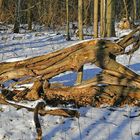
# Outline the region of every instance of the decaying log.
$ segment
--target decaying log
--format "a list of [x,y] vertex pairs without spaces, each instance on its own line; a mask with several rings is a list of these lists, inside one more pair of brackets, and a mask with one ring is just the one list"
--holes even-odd
[[116,101],[121,97],[125,97],[128,96],[134,99],[140,99],[140,89],[136,88],[121,86],[110,85],[104,86],[84,86],[83,88],[82,84],[80,88],[80,86],[75,87],[57,88],[49,88],[45,94],[46,97],[45,98],[46,102],[52,104],[52,105],[63,104],[69,104],[71,103],[77,106],[84,106],[89,105],[93,106],[98,107],[103,104],[107,104],[113,106]]
[[[0,85],[7,81],[11,79],[17,79],[17,83],[16,81],[15,84],[20,84],[32,82],[34,83],[33,86],[28,93],[22,92],[17,95],[13,95],[13,99],[17,99],[21,98],[31,100],[36,100],[41,97],[40,92],[42,90],[44,91],[44,95],[42,93],[42,99],[45,96],[46,100],[55,104],[55,102],[74,103],[78,105],[93,105],[98,106],[100,99],[105,103],[107,102],[112,105],[113,105],[117,98],[122,97],[128,96],[132,98],[140,99],[139,95],[140,83],[140,76],[128,68],[119,63],[114,60],[115,56],[122,54],[126,54],[125,48],[130,45],[135,45],[128,53],[132,53],[138,49],[140,44],[140,26],[134,30],[128,35],[121,40],[116,43],[112,41],[102,39],[90,40],[78,43],[70,46],[70,47],[48,54],[16,62],[6,62],[0,63]],[[48,83],[49,79],[61,73],[68,71],[78,71],[85,63],[93,63],[97,66],[103,69],[102,73],[96,76],[92,79],[82,82],[82,84],[78,86],[70,87],[58,86],[54,88]]]
[[[77,67],[76,70],[79,69],[80,69],[81,65],[85,64],[85,63],[97,61],[96,60],[99,54],[98,53],[102,50],[102,54],[101,52],[100,55],[104,55],[103,56],[110,52],[113,54],[122,51],[122,46],[120,46],[115,43],[110,41],[100,40],[91,40],[89,41],[77,44],[63,50],[58,51],[54,53],[33,58],[17,62],[7,63],[2,63],[0,64],[1,70],[1,74],[0,76],[1,82],[14,78],[19,78],[27,75],[32,77],[40,75],[49,75],[46,77],[47,76],[43,76],[46,78],[50,78],[60,73],[68,70],[72,70],[74,68],[70,68],[65,64],[72,62],[72,64],[75,60],[75,64]],[[83,54],[83,56],[82,57],[78,54]],[[55,68],[57,72],[54,71]],[[62,69],[60,70],[58,72],[58,69]],[[77,66],[77,62],[79,65]],[[50,74],[50,72],[52,73],[54,74]],[[79,64],[80,61],[81,64]],[[53,70],[54,72],[51,71]]]
[[[122,43],[120,42],[117,44],[114,42],[105,40],[101,40],[97,39],[99,40],[91,40],[87,41],[72,45],[71,47],[48,54],[45,55],[32,58],[16,62],[8,62],[6,63],[4,62],[0,64],[0,75],[1,83],[11,79],[14,78],[22,78],[24,75],[24,77],[27,75],[33,77],[41,76],[44,74],[48,74],[52,69],[57,68],[63,67],[65,66],[65,71],[69,70],[65,65],[70,59],[73,59],[72,63],[75,59],[79,59],[78,56],[78,55],[83,53],[84,52],[86,54],[83,54],[83,58],[86,57],[90,56],[90,58],[85,61],[85,59],[82,60],[84,61],[79,60],[82,62],[82,66],[85,63],[90,62],[94,62],[96,55],[94,55],[104,48],[102,52],[103,54],[102,53],[103,57],[106,53],[107,52],[111,52],[112,54],[116,54],[120,52],[124,49],[122,46]],[[64,70],[61,69],[61,71],[56,70],[59,72],[46,77],[48,78],[52,77],[59,73],[63,72]],[[53,67],[55,66],[53,65],[59,65],[57,66]],[[131,37],[129,35],[129,37],[128,39]],[[91,61],[91,57],[93,57],[92,59]],[[125,43],[127,40],[127,39],[124,40],[126,40]],[[117,45],[119,44],[121,44],[121,45]],[[81,66],[77,67],[80,68],[80,67]],[[93,51],[93,55],[92,53]]]
[[[53,77],[60,73],[71,70],[78,71],[81,67],[83,65],[90,62],[94,63],[98,66],[104,69],[109,67],[115,62],[112,60],[109,58],[109,52],[110,50],[114,51],[116,46],[116,48],[119,48],[119,46],[114,43],[111,45],[111,42],[105,41],[106,42],[99,40],[101,41],[97,41],[96,42],[95,40],[90,42],[94,42],[94,45],[95,46],[91,46],[83,47],[83,48],[76,51],[63,58],[63,61],[58,61],[58,59],[54,57],[53,60],[53,62],[55,58],[55,63],[52,65],[48,67],[46,64],[46,60],[44,63],[43,70],[39,64],[38,67],[29,67],[25,65],[23,67],[25,68],[15,68],[15,70],[5,72],[0,75],[1,83],[14,78],[20,78],[24,77],[28,75],[28,76],[40,78],[40,77],[43,79],[48,79]],[[113,61],[113,62],[110,63],[110,65],[106,65],[109,61]],[[49,59],[47,63],[48,64],[51,60]],[[114,45],[112,50],[111,46],[113,45]],[[100,56],[104,56],[101,60],[101,57]],[[30,60],[27,61],[30,62]],[[40,69],[37,68],[40,67]],[[68,65],[71,64],[73,65]],[[105,48],[104,46],[105,44]],[[7,63],[6,65],[8,65]],[[124,69],[123,67],[122,69]]]

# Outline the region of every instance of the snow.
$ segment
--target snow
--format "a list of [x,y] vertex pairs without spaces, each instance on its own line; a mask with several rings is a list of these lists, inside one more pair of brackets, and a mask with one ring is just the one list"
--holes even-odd
[[[53,116],[49,115],[42,117],[40,115],[41,124],[43,132],[43,140],[106,140],[140,140],[140,135],[138,135],[140,131],[140,127],[139,123],[140,119],[140,116],[132,118],[130,116],[138,115],[140,113],[140,109],[137,107],[131,107],[126,105],[126,106],[122,108],[104,107],[100,108],[88,107],[82,107],[77,109],[80,113],[80,118],[65,118],[57,116]],[[71,41],[66,41],[66,40],[63,34],[59,34],[52,32],[43,31],[33,32],[29,32],[18,34],[13,34],[9,31],[5,32],[0,32],[0,62],[10,62],[17,61],[44,54],[52,52],[66,47],[70,45],[78,42],[76,38]],[[34,123],[33,118],[33,113],[28,111],[25,109],[16,110],[13,106],[0,105],[0,140],[34,140],[36,137],[36,132]],[[129,67],[136,72],[140,74],[140,49],[133,54],[130,60],[130,56],[122,55],[117,57],[117,61]],[[67,85],[74,85],[76,78],[76,73],[72,72],[65,72],[64,74],[60,74],[49,81],[53,83],[58,81]],[[100,72],[101,69],[92,64],[86,64],[84,67],[84,75],[83,79],[86,80],[91,78],[95,75]],[[38,101],[33,102],[23,101],[20,104],[31,107],[35,107]],[[130,30],[121,31],[117,29],[116,33],[118,37],[128,34]],[[56,109],[51,107],[47,106],[46,109]],[[27,86],[26,84],[22,87]]]

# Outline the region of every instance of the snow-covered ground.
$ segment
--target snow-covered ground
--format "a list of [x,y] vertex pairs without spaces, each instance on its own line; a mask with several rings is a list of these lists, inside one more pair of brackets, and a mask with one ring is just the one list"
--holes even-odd
[[[57,116],[52,116],[48,115],[40,118],[43,132],[43,140],[140,140],[140,124],[139,126],[140,116],[132,118],[128,116],[134,116],[140,114],[140,108],[126,106],[122,108],[114,108],[108,107],[98,108],[88,107],[84,107],[77,109],[80,113],[80,118],[65,118]],[[64,48],[73,43],[78,42],[76,38],[73,38],[73,41],[66,41],[65,37],[61,34],[50,32],[43,31],[41,32],[37,32],[17,34],[13,34],[7,31],[7,33],[3,32],[0,33],[0,62],[7,61],[17,61],[23,59],[48,53]],[[0,105],[0,140],[35,140],[36,136],[35,127],[33,119],[33,113],[29,112],[25,109],[16,110],[16,109],[10,106]],[[134,53],[130,61],[129,60],[130,56],[124,55],[117,57],[118,62],[128,66],[136,72],[140,74],[140,49]],[[64,74],[60,74],[49,81],[54,82],[58,81],[63,83],[66,85],[73,85],[76,79],[76,73],[68,72]],[[100,69],[93,65],[87,64],[84,67],[84,80],[88,79],[92,77],[100,71]],[[29,102],[23,101],[22,104],[34,107],[38,102]],[[130,31],[122,31],[124,32],[118,30],[116,33],[118,37],[128,33]]]

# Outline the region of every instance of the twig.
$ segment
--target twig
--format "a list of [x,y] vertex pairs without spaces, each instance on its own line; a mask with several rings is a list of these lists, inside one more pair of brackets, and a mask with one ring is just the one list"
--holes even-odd
[[140,116],[140,112],[138,115],[129,116],[127,115],[123,115],[123,116],[131,118],[135,118]]

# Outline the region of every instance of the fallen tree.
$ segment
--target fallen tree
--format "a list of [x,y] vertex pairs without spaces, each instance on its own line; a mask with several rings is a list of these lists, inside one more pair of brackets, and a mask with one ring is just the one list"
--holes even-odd
[[[101,39],[90,40],[81,42],[64,49],[48,54],[16,62],[6,62],[0,63],[0,84],[2,85],[9,80],[14,79],[15,83],[9,86],[15,87],[15,85],[29,83],[34,83],[32,87],[29,89],[21,92],[13,91],[12,99],[17,101],[21,99],[34,100],[41,98],[45,99],[47,103],[57,104],[58,103],[64,103],[66,104],[73,103],[76,105],[81,106],[90,105],[99,106],[104,103],[108,103],[110,105],[118,105],[117,101],[120,99],[125,99],[123,103],[125,102],[128,97],[134,100],[134,102],[131,101],[131,104],[138,105],[139,104],[135,101],[140,99],[140,76],[133,71],[119,63],[115,59],[116,56],[122,54],[131,54],[139,48],[140,44],[140,27],[138,27],[122,39],[115,42],[109,40]],[[85,63],[92,63],[104,70],[98,75],[97,75],[92,79],[85,81],[83,81],[80,85],[76,85],[72,87],[67,87],[60,85],[54,86],[49,83],[49,79],[61,73],[68,71],[78,71]],[[127,52],[125,50],[128,45],[133,45],[132,49]],[[4,88],[3,89],[3,95],[7,95]]]

